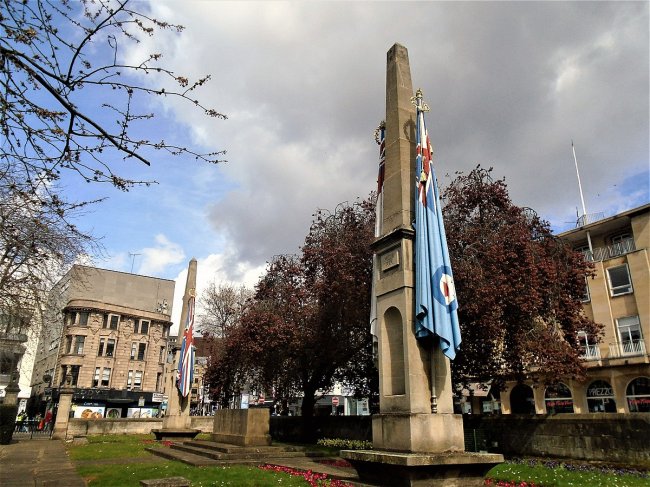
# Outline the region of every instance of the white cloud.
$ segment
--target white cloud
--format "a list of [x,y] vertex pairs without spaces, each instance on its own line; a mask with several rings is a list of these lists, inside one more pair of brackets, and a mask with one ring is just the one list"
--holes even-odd
[[185,253],[180,245],[170,241],[164,234],[159,234],[155,236],[156,246],[144,248],[139,251],[142,259],[137,272],[145,275],[156,276],[163,274],[166,267],[182,262],[185,257]]
[[[641,181],[650,153],[648,2],[410,2],[407,9],[401,2],[213,2],[156,0],[148,3],[153,16],[187,26],[182,34],[155,35],[125,53],[137,60],[152,52],[163,52],[163,64],[191,79],[210,73],[213,79],[195,94],[203,103],[229,115],[226,121],[203,118],[193,107],[158,97],[167,124],[155,125],[185,146],[191,141],[211,150],[228,149],[228,163],[216,167],[177,165],[156,159],[151,169],[161,185],[145,191],[129,213],[131,221],[114,222],[108,237],[163,232],[175,243],[157,243],[140,270],[172,277],[191,255],[201,256],[198,267],[219,269],[219,279],[233,280],[278,254],[295,252],[307,233],[313,211],[367,195],[376,182],[377,149],[371,133],[384,116],[386,52],[396,40],[408,48],[414,88],[422,87],[431,110],[427,115],[427,124],[434,148],[436,169],[442,185],[450,181],[445,175],[468,170],[478,164],[495,167],[494,177],[505,177],[514,203],[531,207],[558,227],[575,218],[575,207],[580,205],[570,140],[575,141],[588,212],[595,213],[630,204],[630,200],[614,189],[626,177],[638,185],[626,189],[636,202],[648,198],[647,181]],[[145,247],[140,241],[128,248]],[[127,268],[132,260],[124,252]]]
[[[265,271],[265,265],[259,265],[255,266],[244,262],[238,262],[236,266],[231,263],[235,253],[231,249],[218,254],[211,254],[197,259],[197,272],[196,293],[198,305],[196,311],[197,316],[201,314],[200,303],[200,297],[210,283],[231,283],[237,285],[242,284],[252,289]],[[172,334],[178,333],[182,303],[187,277],[187,267],[175,277],[175,289],[172,312]]]

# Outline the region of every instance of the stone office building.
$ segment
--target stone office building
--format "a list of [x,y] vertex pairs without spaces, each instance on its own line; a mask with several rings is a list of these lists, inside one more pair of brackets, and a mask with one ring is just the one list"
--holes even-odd
[[174,287],[174,281],[84,266],[75,265],[56,285],[51,292],[41,331],[32,378],[32,393],[42,410],[45,402],[57,402],[59,386],[66,384],[74,388],[73,405],[77,417],[144,417],[157,414],[162,398],[164,365],[167,359],[167,339],[169,335]]
[[604,324],[603,335],[600,339],[579,333],[582,355],[587,372],[587,381],[580,382],[567,379],[553,387],[531,387],[533,383],[523,384],[511,384],[507,391],[501,393],[503,413],[585,413],[616,412],[621,413],[650,412],[650,203],[608,218],[598,217],[580,222],[577,228],[558,235],[594,264],[595,276],[586,280],[583,304],[584,313],[596,322]]

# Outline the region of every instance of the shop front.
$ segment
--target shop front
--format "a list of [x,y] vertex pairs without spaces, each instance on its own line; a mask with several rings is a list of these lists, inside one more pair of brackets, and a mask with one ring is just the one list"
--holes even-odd
[[[73,396],[70,417],[85,419],[101,419],[108,418],[112,419],[127,418],[155,418],[161,416],[161,404],[164,400],[164,396],[160,393],[109,389],[87,389],[81,388],[75,390]],[[52,390],[54,402],[58,402],[58,390]]]

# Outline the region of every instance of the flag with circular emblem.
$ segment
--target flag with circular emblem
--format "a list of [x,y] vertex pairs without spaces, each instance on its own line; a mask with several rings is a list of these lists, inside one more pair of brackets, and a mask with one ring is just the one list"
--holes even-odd
[[416,97],[417,120],[416,127],[416,180],[415,203],[415,279],[416,317],[415,332],[417,337],[437,336],[443,353],[450,359],[454,359],[461,343],[461,337],[457,311],[458,307],[439,198],[437,181],[432,163],[432,149],[425,124],[421,91]]

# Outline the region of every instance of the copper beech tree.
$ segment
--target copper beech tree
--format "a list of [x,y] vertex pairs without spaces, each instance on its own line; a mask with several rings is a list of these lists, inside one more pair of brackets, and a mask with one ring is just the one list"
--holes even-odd
[[374,379],[360,376],[361,371],[368,371],[367,362],[372,363],[372,344],[369,329],[370,296],[372,272],[372,252],[369,245],[373,242],[374,209],[370,199],[359,203],[339,205],[334,212],[318,211],[299,255],[277,256],[268,266],[267,272],[257,284],[254,298],[249,303],[239,325],[226,334],[221,355],[212,357],[209,374],[212,387],[223,393],[228,386],[230,394],[245,383],[274,394],[278,402],[302,394],[302,416],[311,417],[320,391],[328,391],[337,380],[362,390]]
[[552,234],[549,224],[529,209],[516,206],[511,201],[504,180],[493,180],[490,169],[478,167],[467,174],[459,174],[443,194],[445,224],[459,306],[458,310],[463,340],[460,351],[452,365],[454,382],[495,380],[497,384],[509,379],[521,379],[528,375],[548,383],[567,377],[581,378],[584,372],[579,355],[578,331],[586,331],[589,336],[600,335],[601,327],[585,316],[582,311],[581,299],[585,292],[586,280],[591,274],[591,267],[581,254]]

